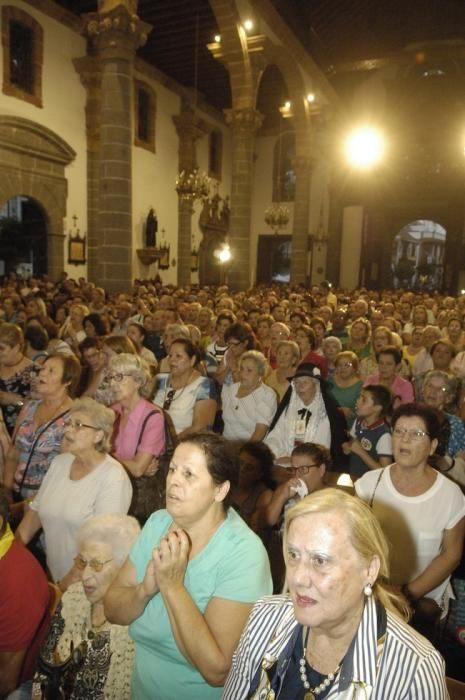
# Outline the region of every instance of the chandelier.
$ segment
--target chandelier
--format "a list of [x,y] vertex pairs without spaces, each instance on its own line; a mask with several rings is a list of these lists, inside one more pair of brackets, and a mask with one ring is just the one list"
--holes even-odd
[[288,207],[278,203],[274,203],[264,211],[264,217],[265,223],[276,232],[283,228],[285,228],[289,222],[290,214]]
[[210,189],[210,178],[204,173],[200,173],[197,167],[190,171],[182,170],[176,179],[176,190],[180,198],[188,201],[192,201],[208,197]]

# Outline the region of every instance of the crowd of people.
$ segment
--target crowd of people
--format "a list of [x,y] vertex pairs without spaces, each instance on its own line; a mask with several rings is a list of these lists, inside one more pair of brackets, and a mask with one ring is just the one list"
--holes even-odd
[[[209,288],[164,286],[160,279],[136,281],[130,293],[111,295],[87,280],[32,278],[24,282],[10,272],[0,292],[0,575],[8,580],[0,597],[0,695],[18,699],[45,696],[56,684],[69,698],[259,698],[361,698],[369,685],[375,698],[447,698],[443,655],[450,675],[461,677],[465,637],[465,495],[465,297],[406,291],[333,290],[327,281],[309,288],[276,285],[232,293],[227,287]],[[23,615],[17,597],[29,598]]]

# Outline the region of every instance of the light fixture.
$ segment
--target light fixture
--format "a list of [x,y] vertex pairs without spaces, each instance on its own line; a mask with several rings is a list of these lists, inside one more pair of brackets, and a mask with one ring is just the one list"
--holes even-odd
[[224,264],[225,263],[230,261],[232,256],[231,251],[231,250],[228,244],[224,244],[224,245],[218,254],[219,261]]
[[243,24],[244,29],[248,32],[252,31],[254,27],[254,22],[250,19],[246,19]]
[[214,36],[214,40],[216,43],[220,43],[221,41],[221,35],[219,34],[215,34]]
[[360,127],[352,132],[347,138],[345,144],[345,151],[347,159],[352,166],[361,169],[367,169],[373,166],[381,160],[384,153],[384,140],[381,132],[371,127]]
[[[196,200],[208,197],[210,189],[210,179],[205,172],[200,173],[198,167],[194,167],[188,170],[183,169],[176,178],[175,188],[181,200],[192,202]],[[194,103],[193,107],[194,121],[197,110],[198,86],[198,62],[199,40],[199,17],[197,14],[196,21],[194,52]]]
[[280,113],[283,118],[289,118],[293,116],[292,107],[292,102],[288,100],[285,102],[278,108]]
[[290,214],[288,207],[278,203],[274,203],[264,211],[264,218],[265,222],[276,234],[281,229],[286,227],[289,222]]
[[176,183],[175,187],[180,199],[192,202],[196,200],[208,197],[210,189],[210,179],[205,172],[200,173],[198,168],[195,168],[190,171],[182,170],[176,179]]
[[307,102],[311,104],[311,103],[315,102],[315,100],[316,98],[314,93],[308,93],[307,96]]

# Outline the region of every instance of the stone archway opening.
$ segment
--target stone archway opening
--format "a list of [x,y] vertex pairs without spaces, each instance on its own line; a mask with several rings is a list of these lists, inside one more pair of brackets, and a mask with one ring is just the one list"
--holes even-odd
[[0,269],[6,274],[11,271],[15,271],[22,277],[47,273],[47,242],[48,220],[46,213],[42,206],[34,198],[18,195],[9,199],[0,211]]
[[447,232],[439,223],[429,220],[416,220],[406,225],[394,236],[391,259],[391,267],[392,279],[394,288],[421,289],[432,291],[442,288],[444,272],[445,249]]

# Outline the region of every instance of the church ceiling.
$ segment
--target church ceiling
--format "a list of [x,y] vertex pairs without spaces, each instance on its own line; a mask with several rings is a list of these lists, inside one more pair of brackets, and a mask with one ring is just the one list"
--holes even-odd
[[[416,43],[450,40],[465,40],[465,0],[351,0],[270,0],[342,96],[359,82],[361,75],[389,61],[407,46]],[[139,50],[139,55],[182,85],[192,87],[195,83],[195,57],[197,45],[198,88],[208,102],[220,110],[230,106],[231,99],[227,72],[223,65],[212,57],[206,46],[218,31],[215,17],[208,0],[138,0],[138,15],[153,26],[146,45]],[[76,14],[96,11],[97,0],[58,0],[57,4]],[[267,110],[266,97],[261,99],[260,110]],[[270,99],[269,109],[276,109],[276,99]],[[277,92],[268,86],[270,97]]]

